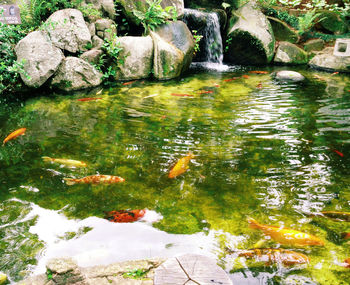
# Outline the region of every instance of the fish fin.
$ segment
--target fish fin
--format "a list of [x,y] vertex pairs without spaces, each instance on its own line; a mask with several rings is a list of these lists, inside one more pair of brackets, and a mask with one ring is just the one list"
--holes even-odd
[[42,158],[44,161],[45,162],[51,162],[52,160],[53,159],[47,156],[42,156]]
[[249,226],[250,228],[255,229],[259,229],[260,227],[260,225],[255,219],[248,217],[247,222],[248,220]]
[[67,185],[74,185],[75,183],[74,179],[70,178],[63,178]]

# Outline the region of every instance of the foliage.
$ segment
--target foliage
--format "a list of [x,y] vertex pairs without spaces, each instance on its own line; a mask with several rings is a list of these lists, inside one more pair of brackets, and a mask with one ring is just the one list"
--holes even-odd
[[293,28],[298,29],[299,25],[299,19],[296,17],[292,15],[289,15],[288,12],[284,11],[280,11],[276,10],[273,8],[267,8],[265,12],[268,16],[272,16],[277,18],[282,21],[288,24],[293,27]]
[[143,279],[148,272],[150,271],[146,269],[134,269],[136,270],[131,270],[123,274],[124,279],[125,278],[142,279]]
[[133,13],[140,21],[144,28],[145,32],[146,33],[147,33],[151,30],[153,30],[158,26],[164,23],[169,19],[176,20],[177,18],[177,11],[175,7],[171,6],[169,6],[164,9],[162,8],[160,4],[162,0],[145,0],[148,5],[147,11],[145,12],[134,10]]
[[47,269],[46,274],[48,280],[52,280],[53,278],[53,272],[49,269]]
[[10,92],[14,90],[19,83],[19,72],[21,72],[27,76],[23,70],[23,66],[24,62],[16,62],[16,56],[14,50],[15,45],[31,30],[24,29],[19,25],[8,25],[0,23],[0,41],[1,45],[0,56],[0,94],[4,93],[4,91]]
[[195,43],[194,50],[194,54],[196,54],[199,50],[200,52],[199,43],[203,37],[202,35],[197,35],[197,30],[192,30],[193,38]]
[[278,2],[283,5],[286,6],[291,7],[295,7],[300,5],[302,1],[300,0],[279,0]]
[[316,9],[315,9],[307,11],[304,15],[298,17],[299,22],[298,29],[299,31],[297,32],[301,35],[303,35],[309,31],[317,22],[323,20],[318,17],[322,14],[320,13],[316,13]]

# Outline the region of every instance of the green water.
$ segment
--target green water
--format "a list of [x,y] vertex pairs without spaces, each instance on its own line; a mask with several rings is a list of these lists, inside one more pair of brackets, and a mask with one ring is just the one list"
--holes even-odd
[[[11,132],[22,127],[28,128],[26,134],[11,141],[0,148],[0,270],[8,274],[14,282],[34,273],[43,272],[46,259],[54,256],[69,255],[80,260],[81,265],[160,256],[166,257],[187,252],[196,252],[213,256],[225,269],[236,284],[349,284],[349,270],[341,266],[344,259],[350,257],[350,245],[340,238],[341,232],[350,232],[350,224],[322,218],[312,218],[309,214],[325,210],[350,211],[350,76],[305,70],[299,70],[308,80],[302,84],[276,82],[269,74],[249,74],[249,78],[241,78],[248,70],[239,69],[229,72],[192,72],[180,80],[162,82],[138,81],[129,85],[118,84],[115,88],[99,89],[83,94],[37,96],[23,101],[2,99],[0,110],[0,135],[2,140]],[[281,225],[315,235],[325,241],[325,247],[294,248],[286,247],[310,256],[310,265],[296,267],[268,266],[226,254],[224,248],[243,249],[250,248],[263,237],[261,232],[248,228],[247,217],[252,217],[264,224]],[[163,217],[154,222],[142,221],[131,224],[115,224],[103,219],[105,211],[144,208]],[[62,179],[66,177],[78,178],[99,173],[122,176],[127,181],[121,184],[96,186],[86,185],[67,186]],[[190,151],[195,154],[188,171],[174,180],[166,176],[174,163]],[[76,159],[87,162],[88,168],[72,169],[42,162],[42,156]],[[76,100],[83,97],[102,97],[97,101],[81,102]],[[189,94],[194,97],[173,97],[172,93]],[[267,241],[263,247],[279,247],[272,241]],[[240,77],[236,80],[224,81],[233,77]]]

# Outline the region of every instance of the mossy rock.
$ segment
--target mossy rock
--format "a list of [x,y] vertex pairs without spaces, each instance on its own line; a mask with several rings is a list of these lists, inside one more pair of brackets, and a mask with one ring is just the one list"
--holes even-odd
[[280,42],[275,55],[274,62],[276,63],[291,64],[289,65],[306,64],[308,61],[308,56],[306,52],[304,50],[293,44],[288,42]]
[[319,17],[320,21],[319,20],[318,26],[327,31],[336,34],[343,34],[347,32],[348,30],[348,25],[344,19],[337,13],[333,11],[323,10],[325,11],[319,12],[321,13]]
[[276,18],[268,16],[268,20],[269,20],[272,27],[275,38],[278,41],[286,41],[292,43],[297,43],[299,40],[299,36],[297,31],[284,22]]
[[311,39],[304,43],[304,49],[306,52],[315,51],[320,51],[324,49],[325,45],[325,44],[324,40],[320,39]]

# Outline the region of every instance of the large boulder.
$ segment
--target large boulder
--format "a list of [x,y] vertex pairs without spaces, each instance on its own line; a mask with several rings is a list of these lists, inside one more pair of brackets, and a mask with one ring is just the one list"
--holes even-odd
[[254,1],[251,1],[246,4],[234,12],[234,13],[229,21],[227,33],[225,60],[237,64],[265,64],[272,61],[274,54],[275,39],[271,25],[264,14],[260,10]]
[[310,67],[311,67],[328,71],[335,72],[333,71],[340,72],[345,72],[350,73],[350,58],[348,55],[347,57],[337,56],[333,55],[333,48],[326,48],[311,59],[309,63]]
[[22,79],[26,85],[37,88],[44,84],[56,71],[64,58],[62,51],[51,43],[42,32],[36,31],[28,34],[26,37],[19,41],[15,48],[15,54],[16,52],[18,62],[24,62],[23,68],[26,74],[20,73]]
[[332,32],[330,33],[339,34],[343,34],[347,32],[349,24],[341,17],[339,13],[334,11],[325,10],[321,12],[319,17],[320,21],[318,22],[317,27],[319,27],[320,26],[322,30],[326,30],[327,33]]
[[310,39],[304,43],[304,50],[308,52],[316,51],[320,51],[324,49],[325,45],[325,44],[324,40],[320,39]]
[[289,42],[280,42],[276,51],[275,58],[274,56],[274,61],[275,63],[284,64],[289,64],[293,65],[302,64],[306,64],[308,61],[308,55],[304,50],[293,44]]
[[116,13],[114,4],[114,0],[83,0],[81,4],[82,6],[86,6],[91,5],[103,15],[107,15],[109,18],[114,20],[116,17]]
[[[145,13],[149,7],[146,0],[131,1],[129,0],[116,0],[116,3],[120,4],[122,7],[125,14],[129,19],[131,21],[136,24],[140,24],[140,20],[136,17],[133,11],[138,11],[142,13]],[[163,0],[160,4],[163,9],[167,7],[172,6],[176,8],[178,19],[182,18],[184,13],[184,1],[182,0]]]
[[102,39],[108,40],[112,40],[115,35],[117,35],[117,31],[116,24],[113,20],[109,19],[101,18],[103,19],[98,19],[95,23],[95,28],[97,36],[101,38]]
[[85,22],[82,14],[79,10],[75,9],[64,9],[55,12],[47,19],[44,25],[45,30],[53,44],[57,47],[68,51],[72,53],[75,53],[79,51],[87,51],[87,46],[91,45],[91,35],[88,27]]
[[117,38],[117,42],[122,49],[119,55],[120,62],[117,65],[116,76],[114,77],[118,80],[128,80],[135,79],[148,78],[152,72],[153,64],[153,41],[151,36],[143,37],[133,37],[128,36]]
[[101,84],[103,75],[94,68],[91,64],[84,60],[79,58],[73,57],[67,57],[62,63],[59,68],[56,74],[53,78],[51,84],[55,88],[65,91],[71,91],[83,89],[88,88],[95,87]]
[[276,18],[270,16],[268,17],[267,17],[272,27],[275,38],[278,41],[286,41],[292,43],[297,43],[299,40],[299,36],[297,31],[288,25],[284,22]]
[[[150,33],[154,41],[154,76],[159,79],[168,79],[176,77],[187,70],[192,61],[194,49],[194,42],[193,37],[186,24],[180,20],[175,22],[169,22],[157,28],[155,32]],[[170,59],[171,55],[175,56],[175,59]]]

